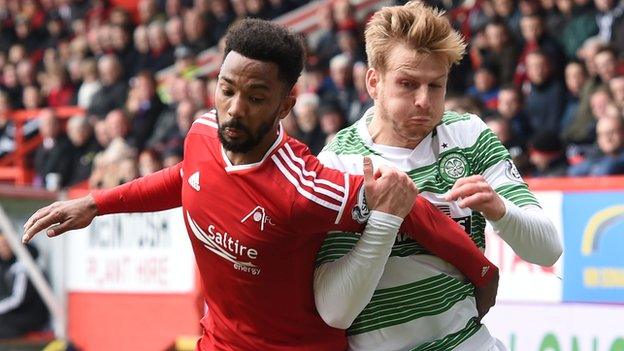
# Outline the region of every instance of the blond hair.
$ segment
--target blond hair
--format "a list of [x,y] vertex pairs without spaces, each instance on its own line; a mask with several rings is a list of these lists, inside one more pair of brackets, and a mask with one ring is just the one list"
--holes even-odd
[[429,7],[418,1],[411,1],[402,6],[385,7],[375,13],[366,27],[365,33],[366,51],[370,66],[378,70],[385,71],[387,67],[388,54],[396,44],[403,44],[421,54],[433,54],[445,60],[449,66],[459,63],[465,52],[466,44],[460,34],[453,29],[448,21],[444,16],[444,12]]

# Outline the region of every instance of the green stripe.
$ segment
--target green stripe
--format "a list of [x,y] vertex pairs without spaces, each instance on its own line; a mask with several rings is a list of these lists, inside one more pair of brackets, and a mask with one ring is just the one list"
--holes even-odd
[[498,187],[495,191],[515,204],[520,207],[528,205],[532,205],[541,206],[535,197],[531,192],[526,184],[522,183],[523,184],[511,184],[505,185]]
[[471,118],[471,114],[461,114],[461,115],[456,112],[452,111],[445,111],[442,118],[441,123],[445,123],[443,124],[448,125],[458,122],[468,120]]
[[440,314],[448,310],[458,302],[463,300],[469,296],[473,296],[473,286],[443,274],[439,275],[396,287],[376,290],[370,302],[347,331],[347,335],[356,335],[409,322],[422,317]]
[[483,326],[475,318],[471,318],[463,329],[455,333],[447,335],[444,338],[429,342],[418,347],[412,349],[411,351],[444,351],[453,349],[472,336]]

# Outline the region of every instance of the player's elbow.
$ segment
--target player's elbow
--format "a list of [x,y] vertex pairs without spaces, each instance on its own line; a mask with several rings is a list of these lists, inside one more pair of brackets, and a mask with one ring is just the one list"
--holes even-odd
[[345,330],[351,325],[352,321],[344,315],[341,311],[337,310],[330,311],[328,308],[324,311],[318,309],[319,314],[325,323],[331,327]]
[[556,240],[548,245],[544,245],[538,250],[533,251],[532,254],[525,255],[524,254],[522,258],[528,262],[539,265],[544,267],[548,267],[552,266],[556,263],[563,253],[563,249],[560,241]]

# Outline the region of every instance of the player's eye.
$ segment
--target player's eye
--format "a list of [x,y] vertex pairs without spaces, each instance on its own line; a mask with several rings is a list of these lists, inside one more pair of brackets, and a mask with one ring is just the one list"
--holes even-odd
[[263,102],[264,102],[265,99],[262,97],[251,96],[249,99],[252,103],[259,104]]

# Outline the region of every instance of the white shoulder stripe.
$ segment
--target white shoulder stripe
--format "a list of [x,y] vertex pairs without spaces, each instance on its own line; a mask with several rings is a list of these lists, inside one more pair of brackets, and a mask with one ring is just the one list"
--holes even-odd
[[304,176],[310,176],[315,178],[315,182],[319,184],[323,184],[333,188],[337,190],[341,193],[344,193],[345,191],[344,187],[331,182],[324,179],[316,179],[317,175],[315,171],[307,171],[305,168],[305,164],[303,160],[295,155],[288,143],[287,142],[284,146],[293,161],[297,162],[301,166]]
[[327,201],[320,198],[303,189],[299,183],[286,168],[280,160],[278,156],[274,154],[270,157],[274,161],[278,168],[284,175],[295,187],[299,193],[308,199],[322,206],[335,211],[338,212],[340,211],[340,207]]
[[[302,184],[307,186],[313,189],[314,191],[327,196],[338,201],[342,201],[343,194],[338,195],[336,192],[331,191],[324,188],[317,187],[314,183],[319,181],[319,179],[314,178],[314,181],[311,181],[305,178],[302,173],[306,173],[306,169],[298,168],[286,154],[283,149],[278,149],[278,153],[289,168],[299,176],[299,180]],[[313,176],[316,177],[316,174]]]
[[214,122],[207,119],[199,118],[201,119],[197,119],[192,123],[194,124],[196,123],[205,125],[218,129],[218,127],[217,123]]
[[349,174],[345,173],[344,172],[345,187],[345,191],[341,206],[338,214],[335,221],[335,225],[339,223],[342,217],[345,208],[348,201],[349,191]]

